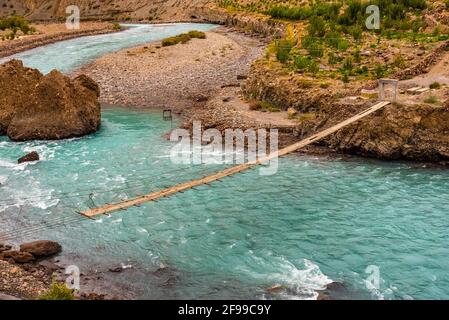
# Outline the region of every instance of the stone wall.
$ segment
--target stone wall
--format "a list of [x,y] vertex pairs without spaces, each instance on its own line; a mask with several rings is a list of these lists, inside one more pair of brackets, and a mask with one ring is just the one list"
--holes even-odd
[[449,40],[440,44],[435,48],[426,56],[418,63],[414,65],[395,74],[393,77],[400,80],[410,79],[411,78],[428,72],[431,66],[432,66],[438,62],[443,54],[448,51],[449,47]]

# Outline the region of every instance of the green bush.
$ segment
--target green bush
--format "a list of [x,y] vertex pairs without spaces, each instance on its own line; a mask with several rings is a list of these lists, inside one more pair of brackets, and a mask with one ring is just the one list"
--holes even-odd
[[30,26],[28,21],[22,17],[20,16],[12,16],[4,19],[0,19],[0,30],[11,30],[11,34],[10,32],[6,37],[6,39],[13,39],[17,36],[16,35],[19,30],[25,34],[30,34],[36,32],[35,28]]
[[353,69],[353,62],[351,57],[347,57],[344,61],[343,65],[343,69],[349,72]]
[[341,39],[338,44],[338,50],[342,51],[346,51],[349,47],[349,42],[347,40],[343,39]]
[[375,69],[374,74],[375,79],[379,79],[384,77],[386,72],[386,71],[382,65],[378,64]]
[[294,59],[294,65],[295,69],[303,71],[307,69],[310,62],[310,58],[309,57],[299,56],[295,56]]
[[309,18],[313,14],[312,10],[308,7],[300,7],[292,8],[284,6],[275,6],[266,11],[265,13],[273,18],[279,19],[294,20],[304,20]]
[[280,39],[275,42],[275,47],[276,57],[279,62],[284,63],[290,59],[290,53],[293,48],[295,44],[294,41],[287,39]]
[[323,37],[326,33],[326,25],[324,21],[321,17],[317,16],[312,16],[309,21],[308,31],[308,35],[311,37]]
[[400,68],[405,68],[406,64],[405,60],[400,54],[395,57],[393,63],[391,64],[395,67]]
[[277,107],[270,103],[266,101],[260,101],[261,111],[264,112],[280,112],[280,108]]
[[313,57],[322,57],[324,54],[324,47],[320,38],[312,37],[303,37],[301,41],[301,46],[308,51],[309,55]]
[[252,100],[248,102],[249,106],[249,109],[254,111],[269,112],[279,112],[280,110],[281,109],[266,101]]
[[342,71],[342,76],[341,78],[344,83],[349,83],[349,75],[347,71]]
[[191,31],[187,33],[190,37],[191,38],[206,39],[206,35],[205,33],[201,31],[194,30],[192,31]]
[[425,103],[434,104],[438,102],[438,98],[434,96],[430,96],[426,98],[425,99],[424,101]]
[[367,74],[368,72],[368,67],[366,66],[361,66],[363,67],[358,67],[355,71],[356,73],[361,75],[363,74]]
[[357,49],[354,53],[354,60],[356,63],[360,63],[361,61],[361,54],[359,49]]
[[293,64],[296,70],[307,71],[311,73],[315,74],[319,72],[319,64],[313,59],[309,57],[299,56],[295,56],[294,59]]
[[59,283],[54,281],[50,287],[48,291],[42,294],[38,297],[38,300],[74,300],[75,298],[74,294],[74,290],[67,288],[67,286],[63,283]]
[[179,43],[184,43],[182,44],[189,42],[192,38],[205,39],[207,35],[203,32],[199,31],[191,31],[187,33],[183,33],[176,36],[166,38],[162,40],[162,46],[170,46],[175,45]]
[[352,26],[348,28],[348,32],[356,41],[360,41],[362,38],[363,31],[361,27],[358,25],[354,26]]
[[439,89],[441,86],[439,82],[433,82],[430,86],[429,85],[430,89]]
[[328,61],[329,65],[336,65],[338,63],[342,60],[341,57],[340,57],[336,55],[332,52],[329,52],[328,55]]
[[333,31],[328,33],[327,33],[325,37],[326,44],[330,47],[335,48],[333,49],[338,49],[340,41],[341,41],[341,37],[339,33],[335,31]]

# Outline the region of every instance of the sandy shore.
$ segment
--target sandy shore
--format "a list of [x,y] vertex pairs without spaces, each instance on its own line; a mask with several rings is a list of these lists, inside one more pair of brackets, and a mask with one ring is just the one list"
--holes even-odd
[[0,58],[4,57],[40,46],[60,41],[74,38],[84,36],[114,32],[112,24],[107,22],[84,22],[80,24],[80,29],[76,30],[70,30],[66,28],[65,24],[61,23],[37,24],[32,26],[36,28],[36,33],[31,35],[22,36],[14,40],[0,40]]

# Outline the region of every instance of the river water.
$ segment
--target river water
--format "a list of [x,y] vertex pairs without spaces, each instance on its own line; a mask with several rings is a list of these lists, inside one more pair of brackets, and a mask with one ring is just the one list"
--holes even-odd
[[[220,169],[223,165],[181,165],[170,162],[171,143],[162,136],[170,130],[170,123],[162,121],[161,111],[140,111],[116,107],[105,107],[102,116],[102,129],[95,134],[86,137],[61,141],[39,141],[16,143],[0,136],[0,228],[3,234],[22,241],[46,238],[59,241],[64,247],[63,259],[65,263],[78,265],[84,274],[98,273],[109,285],[106,289],[113,294],[138,298],[201,298],[314,299],[317,291],[333,280],[343,282],[347,288],[344,297],[382,299],[449,299],[449,237],[447,232],[449,225],[449,170],[423,168],[413,164],[354,159],[346,160],[293,155],[280,159],[278,172],[272,176],[261,176],[256,169],[155,202],[149,203],[91,221],[81,217],[77,212],[102,204],[118,201],[204,175]],[[68,72],[104,53],[193,29],[207,30],[211,25],[182,24],[170,26],[134,26],[122,33],[64,41],[18,55],[28,65],[47,71],[56,67]],[[42,158],[40,162],[17,165],[17,158],[33,150],[38,151]],[[65,58],[46,59],[63,48],[75,50]],[[280,284],[284,289],[269,294],[266,288]],[[122,273],[110,273],[108,268],[126,266]],[[134,34],[133,41],[125,33]]]

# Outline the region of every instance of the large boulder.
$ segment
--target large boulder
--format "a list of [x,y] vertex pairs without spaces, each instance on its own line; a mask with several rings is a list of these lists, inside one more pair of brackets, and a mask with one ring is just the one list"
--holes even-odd
[[60,252],[62,248],[60,244],[54,241],[46,240],[40,240],[38,241],[37,241],[26,243],[20,245],[20,251],[29,253],[36,257],[40,257],[38,258],[54,255]]
[[36,85],[42,77],[42,74],[36,70],[28,68],[24,68],[22,62],[17,60],[13,60],[0,66],[0,135],[5,135],[9,125],[14,116],[15,112],[23,106]]
[[77,137],[92,133],[100,128],[101,110],[98,98],[100,93],[98,85],[89,77],[81,75],[72,80],[55,69],[46,75],[42,75],[39,71],[23,66],[22,61],[13,60],[0,66],[0,134],[6,134],[14,141],[36,140],[50,140]]

